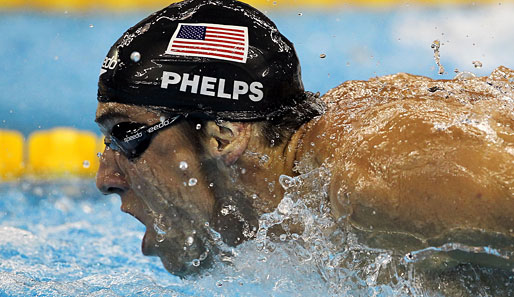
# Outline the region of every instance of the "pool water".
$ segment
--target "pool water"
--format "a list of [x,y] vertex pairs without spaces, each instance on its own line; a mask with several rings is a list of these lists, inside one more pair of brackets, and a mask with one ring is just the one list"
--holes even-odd
[[[316,185],[308,197],[297,197],[289,190],[277,210],[262,216],[258,238],[228,251],[228,255],[220,256],[205,274],[182,280],[168,273],[157,258],[142,256],[140,248],[145,229],[136,219],[120,211],[120,199],[117,195],[103,196],[96,189],[92,180],[72,179],[48,181],[25,179],[0,185],[0,296],[261,296],[514,296],[514,272],[465,264],[427,272],[388,250],[371,249],[358,243],[351,229],[343,225],[338,232],[328,232],[339,222],[333,222],[323,201],[326,196],[322,168],[306,172],[294,181]],[[363,10],[347,7],[333,12],[299,11],[269,12],[279,27],[295,44],[302,63],[306,89],[323,93],[344,81],[400,72],[407,72],[435,77],[452,78],[459,71],[471,71],[478,75],[488,74],[500,64],[512,67],[514,46],[511,33],[514,29],[513,5],[504,4],[481,7],[470,6],[444,10],[406,7],[387,10]],[[96,84],[101,62],[110,46],[124,30],[147,14],[117,15],[73,15],[63,12],[62,14],[2,13],[0,19],[0,44],[10,44],[0,48],[0,68],[5,75],[0,76],[0,128],[16,129],[26,134],[36,130],[62,125],[99,132],[93,121],[96,102]],[[287,227],[290,223],[305,226],[304,234],[288,233],[284,236],[274,236],[273,226]],[[447,72],[439,77],[431,45],[435,39],[441,40],[441,61]],[[290,187],[291,182],[285,177],[281,186]]]
[[[339,296],[511,296],[514,292],[514,271],[479,267],[467,264],[428,273],[404,262],[401,257],[386,250],[372,249],[358,243],[351,231],[327,232],[334,224],[324,203],[325,172],[320,168],[295,178],[282,177],[281,185],[289,189],[292,184],[313,186],[317,190],[304,197],[295,196],[295,191],[287,191],[277,210],[262,216],[257,238],[232,249],[215,260],[213,266],[200,275],[180,279],[168,273],[162,266],[158,258],[142,256],[140,248],[144,227],[133,218],[119,210],[120,200],[117,195],[103,196],[98,193],[92,180],[70,180],[53,182],[22,181],[0,185],[0,296],[75,296],[80,295],[103,296],[322,296],[330,295]],[[302,234],[289,233],[276,237],[270,229],[277,225],[286,229],[291,223],[305,226]]]

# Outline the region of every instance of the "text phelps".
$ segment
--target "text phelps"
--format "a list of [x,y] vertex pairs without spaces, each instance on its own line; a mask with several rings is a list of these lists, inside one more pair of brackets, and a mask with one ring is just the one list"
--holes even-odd
[[263,89],[263,84],[259,82],[248,83],[243,81],[234,80],[232,89],[227,92],[225,79],[213,77],[196,75],[190,75],[188,72],[181,75],[177,73],[164,71],[162,77],[161,88],[167,89],[169,85],[176,85],[180,84],[179,90],[182,92],[229,99],[238,100],[240,96],[247,95],[251,101],[258,102],[262,100],[264,96]]

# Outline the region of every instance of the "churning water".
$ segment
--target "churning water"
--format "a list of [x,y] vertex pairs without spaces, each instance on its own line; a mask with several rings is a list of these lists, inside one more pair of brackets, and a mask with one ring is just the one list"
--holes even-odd
[[[324,167],[314,169],[294,178],[282,176],[279,182],[287,191],[277,209],[262,216],[257,238],[230,250],[202,275],[182,280],[166,272],[157,258],[143,257],[139,249],[145,228],[134,219],[119,210],[120,202],[117,196],[100,196],[91,180],[71,180],[49,183],[25,181],[0,185],[0,295],[16,296],[75,295],[109,296],[130,295],[161,296],[324,296],[328,295],[351,296],[511,296],[514,288],[514,272],[499,269],[485,268],[467,264],[431,272],[419,271],[403,257],[387,250],[371,249],[359,243],[349,227],[339,224],[336,232],[332,229],[337,223],[332,220],[325,202],[329,171]],[[278,227],[286,232],[275,236],[273,230]],[[315,190],[299,197],[306,187]],[[296,226],[301,226],[303,232],[295,233]]]

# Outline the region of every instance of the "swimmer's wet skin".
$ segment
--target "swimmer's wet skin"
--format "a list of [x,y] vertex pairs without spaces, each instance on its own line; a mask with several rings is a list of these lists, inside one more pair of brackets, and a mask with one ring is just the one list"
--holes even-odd
[[[512,251],[514,222],[514,107],[512,89],[512,70],[501,68],[490,77],[461,81],[435,81],[427,78],[403,74],[374,79],[368,82],[348,82],[330,91],[321,99],[303,89],[298,61],[293,46],[263,14],[243,3],[227,0],[198,1],[192,0],[174,4],[152,15],[127,31],[111,49],[102,66],[96,120],[106,137],[106,147],[97,177],[97,186],[105,194],[118,193],[122,198],[122,210],[134,216],[147,227],[141,250],[146,255],[158,255],[169,272],[182,276],[200,271],[218,251],[217,233],[227,245],[236,245],[255,236],[259,215],[275,209],[285,192],[278,184],[279,175],[296,176],[295,162],[300,161],[330,168],[331,174],[329,197],[334,217],[352,225],[366,244],[406,251],[462,239],[459,232],[474,232],[475,236],[464,240],[463,244],[486,246],[494,244]],[[399,237],[413,239],[396,246]]]

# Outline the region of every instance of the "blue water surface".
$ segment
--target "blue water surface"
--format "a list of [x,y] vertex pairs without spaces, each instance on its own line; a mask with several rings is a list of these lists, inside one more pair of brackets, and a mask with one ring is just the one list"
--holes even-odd
[[101,196],[95,189],[92,180],[78,180],[62,183],[47,183],[27,182],[0,185],[0,296],[74,296],[91,294],[99,296],[128,295],[142,294],[148,296],[160,291],[171,293],[177,291],[187,295],[187,289],[175,288],[171,287],[166,289],[166,284],[180,285],[180,281],[165,270],[157,258],[144,257],[140,252],[141,239],[144,233],[144,226],[119,210],[121,200],[116,196]]

